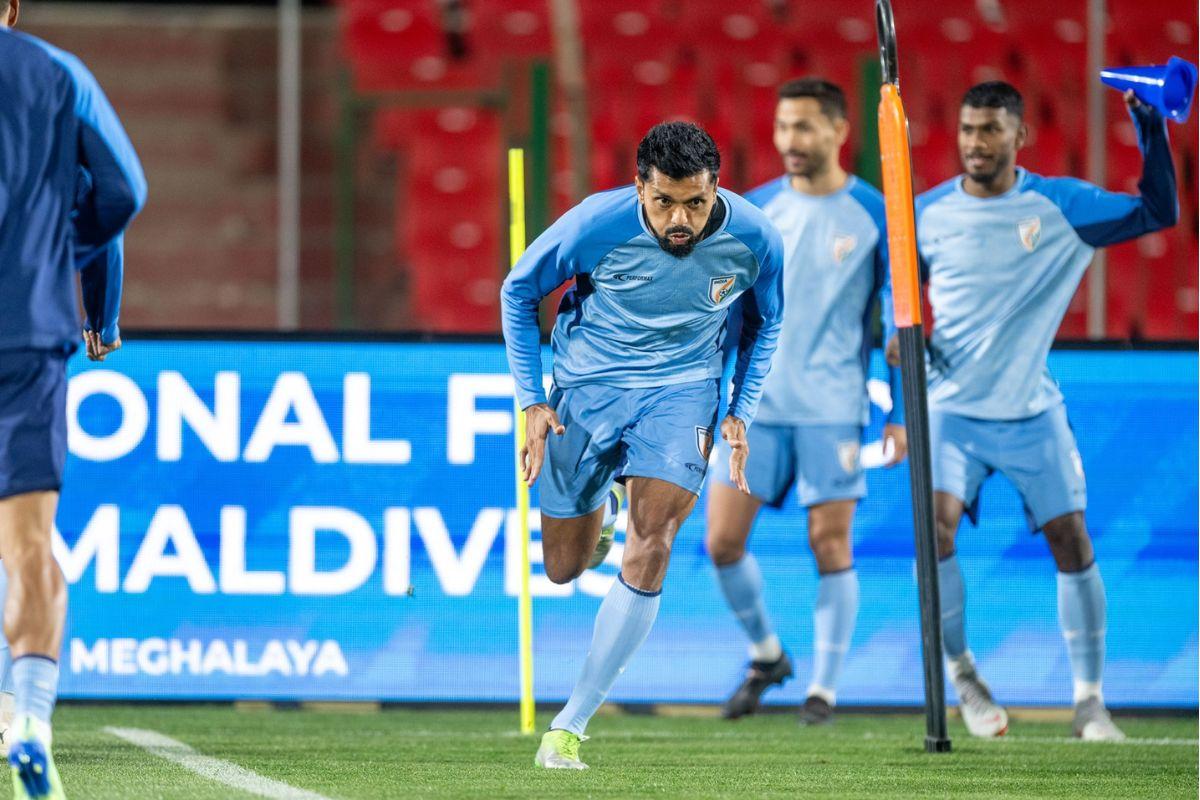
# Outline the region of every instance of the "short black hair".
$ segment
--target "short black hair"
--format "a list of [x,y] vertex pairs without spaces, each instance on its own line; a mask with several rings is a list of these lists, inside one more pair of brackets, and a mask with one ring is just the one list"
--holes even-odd
[[812,98],[817,101],[823,114],[830,119],[847,119],[847,104],[844,92],[838,85],[824,79],[815,77],[805,77],[789,80],[778,87],[778,99]]
[[719,151],[711,136],[696,124],[682,121],[673,121],[656,124],[640,142],[637,151],[637,173],[643,181],[648,180],[653,169],[675,180],[680,180],[707,171],[714,180],[719,174],[721,159]]
[[1005,81],[990,81],[973,85],[964,95],[961,106],[976,108],[991,108],[1002,109],[1019,119],[1023,119],[1025,109],[1023,97],[1015,87]]

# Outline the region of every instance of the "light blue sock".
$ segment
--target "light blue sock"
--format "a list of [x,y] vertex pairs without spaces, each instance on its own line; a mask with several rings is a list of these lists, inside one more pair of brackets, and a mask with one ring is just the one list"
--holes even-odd
[[859,585],[856,571],[852,568],[820,576],[816,604],[814,610],[814,665],[812,681],[807,692],[809,696],[818,695],[831,704],[835,703],[838,674],[851,641],[856,622],[859,600]]
[[1072,573],[1058,572],[1057,579],[1058,609],[1060,626],[1066,643],[1075,684],[1075,703],[1092,696],[1099,696],[1105,655],[1106,597],[1102,578],[1097,566],[1094,562],[1088,569]]
[[959,659],[966,651],[964,612],[965,608],[965,591],[961,571],[955,555],[939,560],[938,567],[942,627],[943,647],[946,656],[950,659]]
[[570,731],[582,736],[589,721],[603,702],[613,683],[646,638],[656,617],[660,603],[661,591],[647,592],[629,586],[620,574],[600,606],[595,622],[592,642],[581,674],[566,705],[552,722],[550,728]]
[[15,688],[15,711],[18,716],[26,715],[43,722],[49,724],[56,700],[59,672],[58,663],[44,656],[30,655],[17,658],[12,665],[13,680]]
[[753,644],[760,644],[775,635],[762,597],[763,581],[759,566],[753,555],[747,551],[739,561],[716,568],[719,584],[728,603]]
[[3,631],[3,606],[6,599],[8,582],[7,573],[0,561],[0,692],[10,694],[14,692],[13,686],[11,649]]

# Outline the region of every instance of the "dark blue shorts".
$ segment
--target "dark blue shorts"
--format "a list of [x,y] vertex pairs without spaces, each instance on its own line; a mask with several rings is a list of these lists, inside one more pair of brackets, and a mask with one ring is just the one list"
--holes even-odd
[[39,350],[2,350],[0,354],[0,498],[31,492],[60,489],[67,450],[66,395],[67,390],[66,367],[67,355],[58,352]]

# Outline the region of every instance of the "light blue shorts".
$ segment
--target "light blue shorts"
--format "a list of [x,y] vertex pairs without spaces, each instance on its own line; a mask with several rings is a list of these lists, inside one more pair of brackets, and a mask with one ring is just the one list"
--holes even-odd
[[602,504],[614,478],[647,477],[668,481],[698,495],[703,484],[716,423],[719,401],[719,382],[713,379],[657,388],[635,389],[593,384],[550,390],[549,403],[566,429],[561,437],[551,432],[547,441],[547,459],[539,482],[541,511],[552,518],[568,518],[589,514]]
[[[746,471],[748,484],[752,494],[767,504],[777,508],[782,505],[791,486],[795,483],[800,504],[807,507],[836,500],[860,499],[866,496],[866,481],[859,457],[863,428],[859,425],[815,425],[791,426],[756,423],[750,427],[747,436],[750,451]],[[717,456],[712,479],[730,485],[728,465],[730,453],[729,445],[722,440],[718,443]]]
[[980,486],[992,473],[999,472],[1009,479],[1021,495],[1030,527],[1035,531],[1059,516],[1087,509],[1086,484],[1082,463],[1064,405],[1060,404],[1034,417],[1011,421],[982,420],[934,410],[929,411],[934,490],[954,495],[964,502],[971,521],[978,523]]

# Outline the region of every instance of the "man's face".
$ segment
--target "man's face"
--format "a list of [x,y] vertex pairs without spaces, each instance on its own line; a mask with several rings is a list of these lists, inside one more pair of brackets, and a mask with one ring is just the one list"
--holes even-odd
[[1017,150],[1025,143],[1027,130],[1022,120],[1002,108],[996,108],[963,106],[960,111],[960,119],[958,131],[958,145],[963,169],[972,180],[982,184],[989,184],[1015,164]]
[[663,174],[656,169],[652,169],[647,180],[636,179],[637,192],[650,226],[662,248],[671,255],[681,258],[691,253],[710,217],[716,200],[717,178],[707,171],[677,180]]
[[831,119],[822,112],[819,102],[813,98],[781,98],[776,107],[773,141],[783,160],[786,173],[790,176],[813,178],[825,172],[831,163],[836,161],[840,148],[847,138],[849,126],[845,119]]

